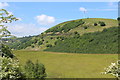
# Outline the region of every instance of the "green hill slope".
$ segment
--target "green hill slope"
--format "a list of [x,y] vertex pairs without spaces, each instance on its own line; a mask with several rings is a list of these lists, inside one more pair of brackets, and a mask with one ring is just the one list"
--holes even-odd
[[10,46],[10,48],[15,49],[21,49],[36,50],[44,50],[48,48],[52,47],[56,45],[56,42],[61,41],[62,41],[67,38],[70,38],[75,36],[75,33],[77,33],[81,36],[87,33],[91,33],[99,31],[101,32],[103,29],[117,26],[118,24],[117,20],[111,19],[95,18],[88,18],[86,19],[81,19],[69,21],[61,23],[47,30],[39,35],[35,36],[32,36],[20,38],[11,39],[7,39],[8,41],[7,45],[8,43]]
[[76,53],[118,53],[118,27],[111,27],[113,28],[105,29],[101,32],[88,33],[81,36],[80,36],[77,34],[74,35],[76,36],[68,38],[62,41],[57,41],[57,44],[53,47],[47,49],[44,51],[48,51],[61,52]]

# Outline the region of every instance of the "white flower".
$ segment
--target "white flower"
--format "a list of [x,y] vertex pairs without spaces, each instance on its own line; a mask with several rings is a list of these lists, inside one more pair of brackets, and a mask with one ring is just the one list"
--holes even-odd
[[113,67],[114,66],[117,65],[115,63],[111,63]]

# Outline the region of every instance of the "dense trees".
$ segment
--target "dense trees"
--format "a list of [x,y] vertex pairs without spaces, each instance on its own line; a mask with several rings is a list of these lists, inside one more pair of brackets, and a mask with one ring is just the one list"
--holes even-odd
[[45,51],[49,51],[62,52],[78,53],[97,53],[95,54],[100,53],[117,53],[118,51],[118,27],[111,27],[113,28],[106,29],[101,32],[88,33],[83,35],[83,36],[75,38],[76,37],[71,37],[66,39],[63,41],[59,41],[55,42],[56,45],[52,47],[45,50]]

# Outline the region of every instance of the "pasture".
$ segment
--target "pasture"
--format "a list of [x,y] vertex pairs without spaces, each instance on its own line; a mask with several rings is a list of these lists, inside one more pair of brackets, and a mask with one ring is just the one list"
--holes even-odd
[[104,75],[100,73],[103,72],[104,72],[104,68],[110,65],[112,61],[113,62],[116,62],[118,59],[118,55],[116,54],[82,54],[68,53],[70,54],[65,53],[51,52],[35,51],[25,51],[19,50],[21,51],[13,51],[13,52],[19,60],[21,65],[22,65],[23,67],[27,60],[30,60],[34,62],[37,60],[41,63],[45,65],[47,76],[49,78],[115,78],[111,75],[108,74]]

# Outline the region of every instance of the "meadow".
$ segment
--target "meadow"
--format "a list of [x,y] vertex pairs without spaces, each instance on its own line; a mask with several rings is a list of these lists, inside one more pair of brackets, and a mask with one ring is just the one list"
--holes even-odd
[[37,51],[30,51],[16,50],[18,51],[13,51],[13,52],[20,62],[21,66],[24,66],[27,60],[30,60],[34,62],[37,60],[41,63],[45,65],[47,76],[49,78],[115,78],[111,75],[108,74],[104,75],[106,74],[101,74],[101,72],[104,72],[104,68],[109,66],[111,63],[112,62],[116,62],[118,59],[118,55],[116,54],[78,54],[68,53],[70,54],[66,53],[53,52]]

